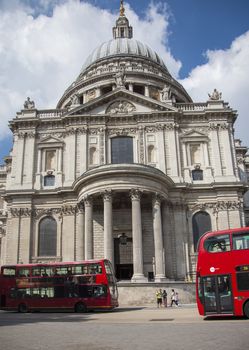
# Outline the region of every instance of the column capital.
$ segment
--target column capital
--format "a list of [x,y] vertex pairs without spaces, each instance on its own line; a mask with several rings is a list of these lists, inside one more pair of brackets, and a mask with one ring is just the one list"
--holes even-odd
[[161,205],[161,203],[163,200],[164,199],[163,196],[159,195],[161,194],[155,193],[153,196],[152,200],[153,206],[156,205]]
[[77,204],[78,213],[84,213],[84,202],[82,201]]
[[113,194],[112,190],[107,190],[106,188],[102,194],[102,195],[104,202],[107,201],[112,201]]
[[140,201],[142,194],[142,190],[138,189],[131,189],[130,192],[130,197],[132,201]]
[[88,195],[87,195],[83,197],[83,201],[85,206],[92,206],[92,201],[93,203],[92,196]]

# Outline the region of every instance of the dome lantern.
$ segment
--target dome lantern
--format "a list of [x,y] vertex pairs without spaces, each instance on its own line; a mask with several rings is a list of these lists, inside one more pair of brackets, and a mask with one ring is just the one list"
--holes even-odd
[[123,4],[123,0],[121,0],[120,3],[120,13],[119,17],[116,22],[116,26],[114,27],[113,28],[113,37],[114,39],[121,38],[127,38],[131,39],[133,36],[133,30],[132,26],[129,26],[129,22],[124,13],[125,13],[125,9]]

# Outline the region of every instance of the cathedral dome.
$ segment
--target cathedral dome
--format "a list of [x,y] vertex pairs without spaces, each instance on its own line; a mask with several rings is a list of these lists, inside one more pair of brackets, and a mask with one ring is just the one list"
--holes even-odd
[[124,13],[123,0],[120,3],[120,15],[116,21],[116,25],[112,29],[113,35],[113,39],[100,44],[88,57],[82,67],[80,73],[76,79],[64,93],[57,105],[57,108],[66,108],[86,103],[112,91],[117,86],[115,78],[123,70],[126,83],[124,87],[131,90],[135,93],[145,95],[150,98],[159,100],[163,89],[167,90],[167,96],[174,102],[179,102],[184,103],[193,101],[182,86],[172,77],[162,59],[159,55],[146,44],[139,41],[133,38],[133,29]]
[[129,56],[142,57],[155,63],[160,65],[163,69],[167,69],[163,61],[156,52],[152,50],[149,46],[137,40],[129,38],[116,38],[105,42],[100,45],[89,55],[82,68],[81,73],[83,73],[88,67],[97,62],[103,59],[126,55]]

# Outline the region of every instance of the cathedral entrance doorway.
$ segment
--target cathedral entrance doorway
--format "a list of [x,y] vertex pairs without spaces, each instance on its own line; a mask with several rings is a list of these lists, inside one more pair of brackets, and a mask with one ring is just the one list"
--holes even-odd
[[129,280],[132,278],[133,272],[133,264],[132,243],[132,238],[128,237],[128,235],[124,232],[120,234],[119,233],[118,237],[114,238],[114,261],[116,274],[116,278],[119,280]]

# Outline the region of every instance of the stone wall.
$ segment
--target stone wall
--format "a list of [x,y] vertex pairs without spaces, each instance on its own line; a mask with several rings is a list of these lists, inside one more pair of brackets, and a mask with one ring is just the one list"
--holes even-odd
[[137,284],[118,282],[119,302],[119,306],[132,305],[136,305],[140,306],[145,305],[156,305],[156,290],[160,288],[166,290],[168,294],[168,305],[170,302],[171,288],[178,292],[179,298],[179,304],[186,304],[195,303],[195,283],[177,282],[157,283]]

